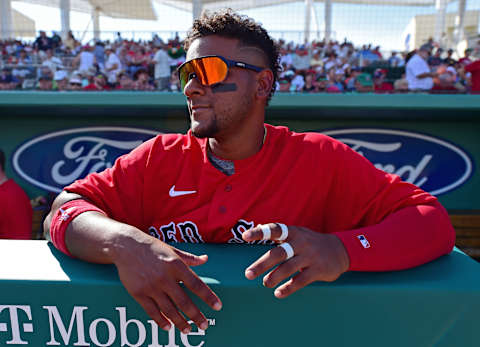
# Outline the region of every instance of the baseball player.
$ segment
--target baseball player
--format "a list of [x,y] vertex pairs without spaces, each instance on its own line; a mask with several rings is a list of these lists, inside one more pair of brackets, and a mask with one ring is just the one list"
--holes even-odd
[[245,269],[245,276],[250,280],[262,275],[264,285],[274,289],[276,298],[284,298],[315,281],[333,281],[346,271],[380,271],[404,269],[425,263],[451,251],[456,237],[447,214],[436,198],[396,176],[376,169],[371,163],[342,143],[318,133],[295,133],[286,128],[264,124],[265,109],[273,93],[279,67],[278,49],[265,30],[251,19],[226,10],[203,16],[195,22],[185,42],[187,60],[178,70],[182,90],[186,97],[192,126],[187,134],[162,134],[146,142],[128,154],[119,158],[113,167],[101,173],[93,173],[67,187],[57,198],[45,223],[45,230],[56,247],[67,254],[90,262],[115,264],[124,286],[161,328],[168,330],[172,323],[185,334],[191,330],[187,319],[192,319],[202,330],[208,327],[206,318],[180,286],[181,282],[216,311],[222,308],[221,300],[190,268],[205,263],[208,255],[195,255],[176,249],[175,242],[210,243],[271,243],[277,245]]

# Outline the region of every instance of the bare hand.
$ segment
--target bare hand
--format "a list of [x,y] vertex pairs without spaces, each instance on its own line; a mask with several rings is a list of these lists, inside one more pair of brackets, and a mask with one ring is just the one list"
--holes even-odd
[[[349,269],[349,257],[341,241],[335,235],[318,233],[304,227],[288,226],[288,236],[286,240],[294,250],[294,256],[287,260],[287,252],[281,247],[275,247],[264,254],[245,270],[245,275],[250,281],[274,267],[278,266],[263,277],[263,284],[267,287],[272,288],[296,273],[298,273],[276,289],[274,295],[278,298],[284,298],[315,281],[333,281]],[[258,226],[243,233],[242,238],[248,242],[264,239],[262,229]],[[282,233],[278,224],[268,224],[271,231],[271,240],[278,240]]]
[[123,247],[115,261],[120,279],[127,290],[139,303],[150,317],[155,320],[162,329],[169,330],[171,322],[184,333],[189,333],[191,328],[182,312],[194,322],[200,329],[205,330],[208,326],[207,319],[181,287],[180,282],[215,310],[220,310],[222,306],[220,299],[189,267],[204,264],[208,259],[207,255],[198,256],[177,249],[145,234],[141,239]]

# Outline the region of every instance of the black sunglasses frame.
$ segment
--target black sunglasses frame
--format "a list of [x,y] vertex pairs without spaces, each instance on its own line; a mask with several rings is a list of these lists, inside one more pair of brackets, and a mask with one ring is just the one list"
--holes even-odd
[[[204,58],[215,57],[220,59],[225,62],[225,63],[227,67],[227,76],[228,74],[228,69],[231,67],[235,67],[252,70],[256,72],[259,72],[265,69],[265,68],[260,67],[246,63],[232,60],[230,60],[222,56],[218,55],[208,55],[206,56],[198,57],[185,62],[178,67],[177,69],[178,77],[181,83],[181,69],[187,64],[195,60],[199,60]],[[190,78],[186,81],[185,85],[187,84],[190,79]],[[221,83],[223,81],[221,81],[217,83]]]

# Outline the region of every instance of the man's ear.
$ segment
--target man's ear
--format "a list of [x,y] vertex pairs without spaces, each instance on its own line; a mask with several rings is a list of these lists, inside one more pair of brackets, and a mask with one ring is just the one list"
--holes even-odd
[[257,85],[256,96],[259,98],[267,98],[270,94],[273,85],[273,81],[274,79],[272,71],[269,69],[265,69],[263,70],[257,74]]

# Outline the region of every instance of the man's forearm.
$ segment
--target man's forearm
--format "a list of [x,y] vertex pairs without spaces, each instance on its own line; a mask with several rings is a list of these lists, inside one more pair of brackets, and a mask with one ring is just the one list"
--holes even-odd
[[[71,220],[65,232],[65,244],[71,255],[80,259],[91,262],[100,263],[114,263],[114,247],[124,248],[121,243],[131,241],[135,238],[141,242],[147,240],[151,237],[145,234],[141,231],[134,227],[114,220],[97,211],[87,211],[79,215]],[[53,241],[50,235],[53,219],[58,210],[68,202],[73,200],[86,199],[79,195],[66,192],[63,192],[55,201],[49,214],[45,220],[44,225],[44,232],[47,239]]]

